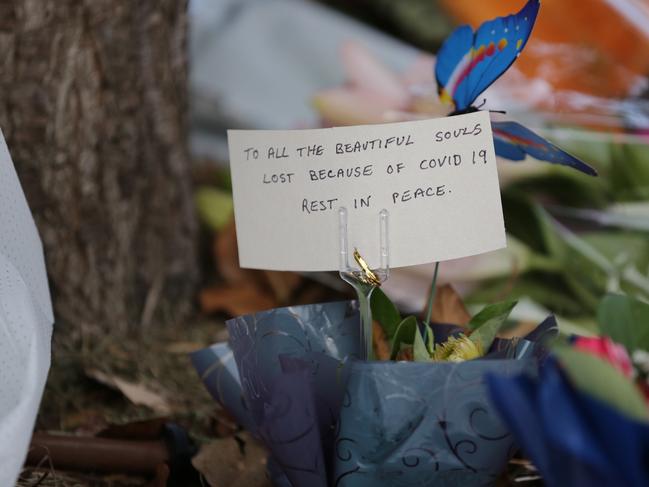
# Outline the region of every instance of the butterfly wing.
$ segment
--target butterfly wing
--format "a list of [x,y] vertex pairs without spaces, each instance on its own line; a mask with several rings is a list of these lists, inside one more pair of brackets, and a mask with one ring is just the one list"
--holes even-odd
[[455,30],[444,43],[438,52],[436,68],[436,76],[440,98],[444,101],[453,101],[456,111],[466,110],[482,92],[504,73],[520,54],[530,36],[540,5],[540,0],[529,0],[518,13],[505,17],[500,17],[482,24],[474,34],[469,26],[462,26]]
[[515,161],[523,160],[528,155],[540,160],[556,164],[572,167],[589,175],[597,175],[596,170],[587,164],[556,146],[522,125],[511,121],[504,122],[492,122],[492,128],[495,151],[498,156]]
[[474,37],[474,33],[470,26],[466,25],[457,28],[452,33],[445,41],[437,53],[435,68],[435,74],[440,98],[443,102],[455,104],[456,110],[462,110],[469,107],[471,100],[466,104],[464,95],[457,92],[457,81],[458,73],[471,63],[471,59]]

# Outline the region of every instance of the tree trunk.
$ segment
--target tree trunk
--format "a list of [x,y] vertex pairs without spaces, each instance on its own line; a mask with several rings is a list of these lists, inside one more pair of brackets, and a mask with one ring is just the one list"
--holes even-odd
[[198,270],[195,245],[196,231],[186,139],[187,74],[186,51],[187,31],[186,0],[0,0],[0,122],[43,240],[58,321],[96,327],[103,331],[123,330],[142,324],[182,319],[191,308]]

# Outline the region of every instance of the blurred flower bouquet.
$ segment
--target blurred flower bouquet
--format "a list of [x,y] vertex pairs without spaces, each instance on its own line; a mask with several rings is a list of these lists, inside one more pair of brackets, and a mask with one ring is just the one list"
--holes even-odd
[[576,337],[555,346],[552,358],[547,360],[538,377],[523,375],[513,377],[491,376],[488,381],[491,396],[504,421],[514,434],[518,442],[540,471],[546,484],[551,487],[567,485],[576,486],[606,485],[649,486],[649,467],[647,461],[649,453],[649,304],[623,295],[609,295],[599,305],[598,316],[602,336],[589,338]]
[[[602,31],[588,26],[588,36],[597,37],[588,56],[578,55],[585,47],[575,41],[583,29],[558,32],[553,26],[568,19],[565,9],[581,9],[575,1],[546,3],[528,47],[503,77],[484,92],[488,108],[505,109],[536,129],[597,169],[600,178],[588,178],[560,165],[538,163],[531,157],[517,163],[500,158],[498,167],[509,244],[506,250],[446,263],[440,274],[440,281],[454,283],[466,293],[468,302],[485,303],[505,293],[533,302],[534,308],[550,309],[566,318],[561,322],[585,333],[598,331],[594,316],[598,302],[606,292],[626,292],[649,300],[649,280],[646,272],[649,259],[649,170],[646,132],[647,102],[636,98],[619,99],[619,90],[591,92],[579,84],[596,81],[599,88],[607,85],[608,73],[594,72],[598,58],[616,59],[639,51],[611,52],[606,47],[612,40],[592,33]],[[348,77],[344,85],[317,92],[312,100],[325,126],[399,121],[442,116],[450,110],[438,97],[434,79],[435,57],[424,55],[404,73],[395,73],[363,46],[352,41],[342,46],[340,58]],[[385,286],[399,303],[417,310],[426,299],[422,290],[431,277],[430,266],[397,270]],[[487,17],[487,9],[515,9],[523,2],[487,2],[479,7],[472,1],[449,1],[445,3],[460,19],[474,23]],[[599,27],[613,15],[619,17],[625,9],[596,1],[593,14]],[[575,72],[575,61],[592,60],[586,77]],[[638,74],[628,73],[625,78],[620,71],[615,77],[629,86],[638,82]],[[551,80],[540,79],[547,63],[553,63]],[[555,40],[552,35],[569,37]]]
[[[633,485],[646,485],[647,426],[645,342],[646,330],[619,324],[619,320],[649,322],[644,305],[613,296],[600,308],[598,325],[588,324],[626,346],[626,350],[607,340],[579,338],[558,348],[538,373],[538,361],[548,355],[540,342],[558,332],[553,317],[527,331],[509,330],[514,301],[494,303],[470,317],[457,294],[440,287],[436,300],[433,281],[426,318],[403,317],[381,288],[374,289],[371,302],[374,319],[374,361],[361,361],[361,315],[355,302],[343,302],[272,309],[228,321],[229,340],[193,354],[193,362],[213,397],[269,448],[269,471],[276,485],[353,487],[429,485],[488,485],[495,481],[516,448],[510,429],[551,485],[592,485],[604,478],[611,485],[621,478]],[[541,158],[555,165],[502,165],[503,202],[511,238],[506,268],[480,277],[490,279],[472,297],[490,303],[497,294],[526,295],[546,306],[582,317],[594,311],[601,295],[614,289],[649,298],[649,283],[644,272],[649,254],[646,214],[633,207],[609,205],[612,193],[621,202],[646,197],[648,171],[633,165],[621,168],[593,157],[608,182],[579,177],[560,165],[567,165],[592,175],[594,169],[523,127],[508,138],[510,160],[519,160],[528,155]],[[325,122],[338,125],[414,119],[448,112],[430,90],[431,59],[425,59],[402,78],[388,71],[357,45],[349,44],[342,50],[351,83],[344,87],[319,93],[314,101]],[[509,23],[529,34],[540,3],[530,0],[517,15],[484,23],[472,38],[463,27],[450,36],[456,44],[442,50],[448,63],[436,70],[439,92],[453,103],[453,115],[478,110],[472,103],[485,88],[481,75],[473,78],[475,86],[456,90],[483,58],[502,52],[511,65],[524,45]],[[618,441],[633,448],[629,457],[623,459]],[[477,46],[476,41],[497,34],[504,37]],[[486,76],[492,83],[504,70]],[[574,151],[592,156],[586,146]],[[626,352],[637,361],[635,369]]]

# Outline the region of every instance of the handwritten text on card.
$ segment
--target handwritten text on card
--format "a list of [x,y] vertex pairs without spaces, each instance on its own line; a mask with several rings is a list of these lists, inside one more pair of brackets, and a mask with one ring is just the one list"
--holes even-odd
[[344,206],[348,211],[350,246],[357,248],[371,265],[378,264],[379,213],[384,207],[389,213],[390,265],[396,267],[457,258],[498,249],[505,245],[505,235],[491,128],[487,111],[438,119],[388,124],[324,129],[283,131],[252,131],[230,130],[228,134],[240,262],[243,267],[303,271],[336,270],[338,266],[338,209]]

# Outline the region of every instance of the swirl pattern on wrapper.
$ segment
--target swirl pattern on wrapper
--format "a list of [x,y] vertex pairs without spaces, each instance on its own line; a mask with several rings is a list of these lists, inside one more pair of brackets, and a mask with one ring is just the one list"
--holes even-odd
[[[318,370],[332,369],[324,360],[333,360],[334,364],[347,358],[359,356],[359,315],[356,302],[339,302],[324,304],[281,308],[239,317],[227,322],[232,348],[239,372],[244,396],[250,409],[257,433],[269,449],[274,461],[284,472],[293,485],[326,486],[332,427],[337,418],[337,412],[328,404],[334,402],[318,383]],[[294,361],[303,361],[302,365]]]
[[340,487],[366,487],[380,485],[400,486],[457,485],[479,485],[492,483],[504,467],[510,456],[513,440],[497,416],[487,397],[483,379],[485,372],[508,376],[519,373],[531,365],[528,360],[475,360],[459,363],[438,363],[434,365],[408,362],[392,363],[353,363],[347,387],[349,398],[341,410],[336,442],[336,458],[333,485]]
[[213,398],[227,409],[229,413],[233,415],[237,423],[254,434],[256,428],[243,395],[239,373],[234,358],[233,352],[227,343],[219,342],[208,347],[197,351],[191,354],[191,361],[200,378]]

